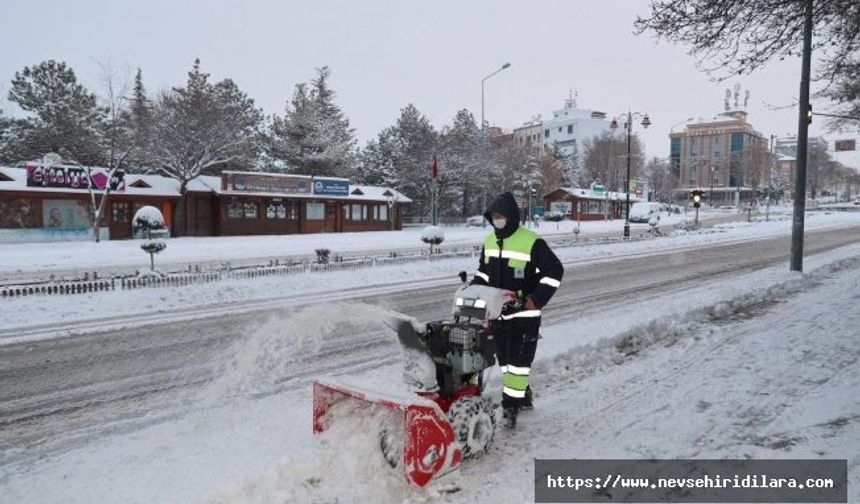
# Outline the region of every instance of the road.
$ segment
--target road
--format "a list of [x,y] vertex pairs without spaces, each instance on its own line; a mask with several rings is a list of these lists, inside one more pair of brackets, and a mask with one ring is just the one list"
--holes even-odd
[[[377,305],[412,315],[423,321],[447,316],[456,279],[449,283],[414,289],[402,286],[380,292],[355,292],[339,311],[347,315],[363,313],[362,321],[353,325],[325,320],[332,308],[319,296],[310,308],[294,300],[283,307],[152,325],[0,347],[0,459],[3,463],[26,462],[49,453],[71,449],[105,433],[130,431],[183,414],[187,409],[200,407],[197,391],[237,365],[237,355],[260,343],[259,335],[265,335],[253,361],[238,364],[261,368],[261,374],[269,383],[249,388],[251,393],[264,395],[306,385],[309,378],[321,373],[348,373],[390,362],[398,357],[391,336],[369,321],[384,313]],[[545,325],[596,313],[608,305],[632,304],[650,292],[665,294],[741,275],[771,265],[788,262],[789,237],[768,239],[567,266],[565,281],[545,314]],[[860,226],[807,234],[805,253],[809,255],[860,241]],[[314,343],[313,330],[328,331],[324,342],[297,351],[283,353],[286,335]],[[266,355],[285,357],[289,362],[266,360]],[[243,388],[229,393],[249,392]]]

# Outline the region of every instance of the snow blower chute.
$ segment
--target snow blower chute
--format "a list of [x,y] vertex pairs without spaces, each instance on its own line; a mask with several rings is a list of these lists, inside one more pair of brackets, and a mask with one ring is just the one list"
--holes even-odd
[[465,286],[466,273],[459,274],[465,285],[456,291],[451,319],[419,323],[415,319],[399,314],[391,316],[387,323],[396,333],[404,353],[406,385],[384,391],[336,380],[315,380],[313,386],[313,433],[321,433],[338,419],[331,411],[346,404],[365,410],[383,408],[392,415],[393,423],[381,427],[378,433],[380,450],[390,466],[404,471],[408,481],[417,486],[424,486],[432,480],[453,470],[465,459],[479,458],[489,447],[495,431],[495,405],[482,394],[484,386],[484,371],[495,364],[493,340],[488,328],[488,321],[520,308],[514,292],[483,286]]

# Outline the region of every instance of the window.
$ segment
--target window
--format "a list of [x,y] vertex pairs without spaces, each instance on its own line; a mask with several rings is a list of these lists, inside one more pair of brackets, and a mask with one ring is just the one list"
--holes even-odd
[[130,204],[127,202],[114,202],[112,208],[113,222],[118,223],[126,223],[130,221]]
[[249,201],[244,203],[243,208],[244,206],[244,217],[250,219],[254,219],[258,218],[258,206],[256,202]]
[[567,129],[567,133],[569,134],[573,134],[573,125],[571,124],[572,125],[568,125]]
[[562,128],[560,125],[558,128],[558,132],[562,132]]
[[376,208],[376,220],[383,221],[387,221],[388,219],[388,206],[386,205],[378,205]]
[[325,204],[321,202],[306,202],[306,216],[307,220],[324,220],[325,214]]
[[231,198],[227,203],[227,215],[228,219],[239,219],[243,217],[243,208],[241,204],[237,198]]
[[367,220],[367,207],[362,204],[351,204],[351,220],[356,221]]
[[266,209],[266,219],[285,219],[287,214],[286,206],[282,199],[273,199],[268,202]]
[[545,129],[544,132],[545,139],[546,138],[550,137],[549,136],[549,129]]

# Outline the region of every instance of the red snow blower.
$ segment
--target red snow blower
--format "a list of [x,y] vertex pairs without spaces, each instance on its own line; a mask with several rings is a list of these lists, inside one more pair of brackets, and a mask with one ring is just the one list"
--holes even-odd
[[455,469],[462,461],[481,457],[490,446],[496,425],[495,406],[487,397],[481,397],[484,386],[484,371],[495,364],[493,340],[488,328],[488,321],[520,308],[514,292],[483,286],[465,286],[466,273],[460,272],[464,284],[455,294],[452,319],[419,323],[414,319],[397,313],[386,322],[396,332],[404,354],[406,387],[385,392],[334,380],[315,380],[313,386],[313,433],[321,433],[338,420],[333,411],[344,405],[350,405],[360,410],[387,410],[395,420],[381,427],[378,433],[381,453],[392,468],[404,471],[408,481],[417,486],[424,486],[432,480]]

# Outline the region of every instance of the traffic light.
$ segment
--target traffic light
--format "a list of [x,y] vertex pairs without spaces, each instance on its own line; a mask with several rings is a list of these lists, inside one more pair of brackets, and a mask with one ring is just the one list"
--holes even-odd
[[807,120],[808,124],[812,124],[813,112],[812,105],[813,104],[809,103],[807,109]]
[[690,197],[693,203],[694,208],[699,208],[701,204],[702,196],[702,191],[698,190],[692,190],[691,193]]

